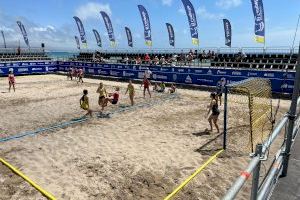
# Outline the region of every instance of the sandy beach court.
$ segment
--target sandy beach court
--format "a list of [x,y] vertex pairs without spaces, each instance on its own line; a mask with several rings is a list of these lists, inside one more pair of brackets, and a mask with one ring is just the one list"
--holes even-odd
[[[208,92],[196,90],[178,89],[178,97],[170,99],[166,98],[167,94],[162,95],[155,93],[151,101],[148,96],[143,100],[140,85],[135,85],[137,93],[137,103],[150,102],[151,106],[138,108],[133,110],[116,114],[109,118],[99,119],[94,117],[86,122],[32,136],[25,137],[0,143],[0,156],[8,161],[58,199],[68,200],[127,199],[162,199],[190,175],[212,155],[222,147],[222,135],[218,136],[216,132],[208,134],[203,130],[209,127],[206,116],[207,106],[210,101]],[[97,88],[100,82],[104,83],[108,91],[112,92],[115,86],[121,86],[121,94],[120,105],[116,106],[109,105],[105,112],[116,110],[123,106],[130,104],[128,96],[124,95],[127,84],[118,82],[93,79],[86,79],[84,84],[78,84],[73,81],[67,81],[66,77],[57,75],[42,75],[17,77],[16,92],[7,93],[7,78],[0,78],[0,107],[1,111],[0,128],[0,138],[3,138],[81,117],[86,113],[79,108],[79,102],[83,89],[88,89],[91,107],[94,110],[99,110]],[[246,166],[249,159],[248,153],[240,151],[241,147],[231,144],[227,152],[223,154],[181,191],[174,199],[191,199],[216,200],[222,197],[235,179]],[[0,164],[0,200],[17,199],[45,199],[42,195],[20,178],[15,175],[4,166]],[[249,182],[237,199],[249,199]],[[287,111],[290,101],[281,101],[280,115]],[[230,133],[243,132],[239,124],[231,124]],[[221,112],[219,125],[223,128],[223,112]],[[243,112],[240,107],[234,112]],[[277,101],[273,100],[274,108]],[[237,141],[239,136],[235,135]]]

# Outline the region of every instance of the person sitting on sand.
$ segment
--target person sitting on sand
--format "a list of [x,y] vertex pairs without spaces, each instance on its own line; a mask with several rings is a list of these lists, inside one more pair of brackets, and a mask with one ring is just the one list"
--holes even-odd
[[11,89],[11,88],[12,86],[15,93],[15,77],[13,73],[13,71],[10,71],[8,76],[9,88],[9,93]]
[[114,105],[118,103],[119,99],[119,95],[120,97],[119,92],[120,88],[118,87],[116,87],[115,92],[111,93],[108,94],[109,97],[107,99],[106,97],[102,106],[102,112],[104,109],[104,107],[106,107],[108,103],[109,102]]
[[145,95],[146,91],[147,90],[150,97],[151,99],[151,94],[150,89],[151,83],[148,79],[146,75],[144,75],[144,79],[141,85],[141,87],[144,86],[143,95],[145,99]]
[[134,104],[134,100],[135,90],[131,80],[129,80],[129,83],[127,89],[125,93],[126,96],[127,92],[129,92],[129,96],[131,103],[132,107]]
[[210,126],[210,131],[213,131],[213,127],[212,122],[213,122],[217,130],[217,133],[219,133],[219,127],[217,121],[218,123],[218,119],[220,112],[218,106],[218,101],[216,93],[211,93],[210,97],[211,99],[210,105],[208,106],[209,110],[208,111],[207,116],[212,112],[208,119]]
[[83,95],[80,100],[80,106],[82,109],[87,111],[87,114],[84,116],[90,115],[92,118],[92,111],[89,107],[89,99],[87,95],[88,95],[88,90],[84,89],[83,91]]
[[158,85],[159,84],[155,83],[154,82],[153,91],[157,91],[158,89]]
[[96,92],[99,93],[98,105],[102,107],[104,103],[107,96],[107,93],[105,88],[102,82],[100,82],[99,86]]
[[165,90],[166,86],[164,82],[161,82],[159,86],[160,88],[157,92],[163,93]]
[[172,82],[170,89],[169,90],[170,95],[171,94],[175,93],[176,89],[175,83],[174,85]]

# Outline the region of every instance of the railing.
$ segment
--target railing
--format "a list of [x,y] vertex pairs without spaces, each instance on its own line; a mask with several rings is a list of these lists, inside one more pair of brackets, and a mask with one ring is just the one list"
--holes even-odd
[[[299,91],[300,87],[300,69],[297,69],[293,92],[293,95],[289,112],[284,116],[278,124],[269,138],[262,144],[257,145],[255,153],[252,158],[246,170],[244,170],[226,194],[223,199],[226,200],[231,200],[235,198],[251,174],[253,175],[252,181],[251,196],[251,200],[260,200],[267,199],[271,194],[273,190],[280,175],[282,176],[286,176],[288,167],[289,157],[290,151],[294,141],[300,129],[299,125],[300,121],[300,112],[297,113],[297,109],[300,105]],[[282,146],[277,152],[272,164],[262,182],[260,184],[260,168],[263,161],[266,161],[266,153],[277,137],[285,127],[287,124],[289,129],[285,130],[285,137],[284,142]],[[299,64],[296,68],[300,68]],[[298,61],[298,63],[300,59],[300,55]]]
[[[202,53],[202,51],[208,52],[209,50],[218,53],[237,53],[242,50],[244,52],[249,54],[253,54],[278,53],[290,54],[291,53],[298,53],[298,49],[289,47],[287,46],[281,46],[279,47],[230,47],[232,48],[226,47],[213,47],[191,48],[139,48],[141,49],[137,48],[130,49],[126,48],[106,49],[95,49],[95,51],[98,51],[103,53],[130,54],[128,53],[143,54],[149,53],[166,54],[170,54],[189,53],[190,50],[194,50],[193,51],[197,50],[198,53]],[[94,50],[90,49],[85,50],[83,49],[82,48],[81,52],[94,52]]]
[[42,48],[37,47],[27,48],[20,48],[20,49],[17,47],[13,48],[0,48],[0,53],[18,53],[20,50],[21,55],[23,53],[40,53],[44,52],[44,49]]

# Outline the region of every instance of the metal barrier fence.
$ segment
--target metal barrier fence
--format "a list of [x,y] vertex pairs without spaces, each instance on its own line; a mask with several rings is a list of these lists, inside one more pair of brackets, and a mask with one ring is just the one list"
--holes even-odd
[[[279,178],[279,176],[283,177],[287,175],[287,171],[288,167],[290,151],[294,141],[300,129],[299,125],[300,121],[300,112],[297,113],[297,109],[300,105],[299,91],[300,87],[300,65],[298,64],[296,72],[295,80],[292,99],[290,109],[288,113],[284,116],[275,128],[271,135],[263,144],[259,144],[256,146],[256,150],[246,170],[244,170],[226,194],[223,199],[226,200],[230,200],[235,198],[249,177],[252,175],[251,200],[260,200],[267,199],[271,194],[276,185],[276,183]],[[285,136],[283,144],[279,150],[278,150],[270,168],[269,169],[267,174],[262,181],[259,180],[260,176],[260,168],[264,160],[265,162],[268,150],[274,141],[284,128],[287,124],[288,127],[285,131]],[[297,60],[299,64],[300,58],[300,53]]]
[[[126,48],[110,49],[95,49],[95,51],[97,51],[105,53],[125,53],[123,54],[130,53],[135,53],[139,54],[154,53],[166,54],[171,53],[189,53],[190,50],[196,51],[200,54],[203,50],[207,53],[209,51],[213,51],[216,53],[237,53],[241,51],[245,52],[246,53],[260,54],[269,53],[283,53],[287,54],[294,53],[298,53],[298,49],[297,48],[293,48],[286,46],[282,46],[278,47],[230,47],[232,48],[226,47],[214,47],[192,48],[147,48],[138,48],[130,49]],[[83,52],[93,52],[93,50],[80,50]]]

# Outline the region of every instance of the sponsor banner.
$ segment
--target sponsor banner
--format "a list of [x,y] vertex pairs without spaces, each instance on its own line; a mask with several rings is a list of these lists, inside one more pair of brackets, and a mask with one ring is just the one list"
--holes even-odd
[[125,27],[126,36],[127,36],[128,45],[129,47],[133,47],[133,40],[131,30],[127,27]]
[[[286,72],[266,70],[246,70],[224,69],[195,68],[176,67],[144,66],[135,65],[107,64],[95,64],[95,67],[86,66],[90,63],[86,63],[84,68],[86,73],[98,75],[109,76],[132,79],[142,79],[144,76],[145,70],[149,69],[152,73],[151,79],[157,81],[173,82],[183,84],[190,84],[212,86],[216,86],[217,82],[222,78],[226,79],[227,83],[237,82],[251,77],[258,78],[267,78],[271,80],[273,92],[277,92],[292,93],[294,80],[295,76],[295,72]],[[34,73],[33,68],[39,68],[39,66],[24,66],[20,65],[20,67],[12,67],[16,73]],[[61,71],[67,70],[71,63],[73,67],[76,63],[62,62],[57,69]],[[7,74],[10,67],[2,67],[0,73],[0,75]],[[83,63],[77,63],[79,64],[84,65]],[[50,71],[49,66],[47,71]],[[20,72],[15,69],[20,69]]]
[[151,29],[151,25],[148,13],[144,6],[142,5],[138,5],[138,7],[142,20],[144,28],[144,34],[145,44],[148,46],[152,46],[152,40]]
[[93,32],[95,36],[97,44],[98,47],[102,47],[102,43],[100,35],[97,30],[93,29]]
[[111,20],[107,13],[103,11],[100,12],[100,13],[102,17],[106,27],[108,33],[109,39],[111,43],[111,46],[115,46],[115,41],[116,43],[115,39],[114,32]]
[[224,28],[225,36],[225,45],[229,47],[231,47],[232,35],[232,30],[230,21],[227,19],[223,19]]
[[75,16],[73,17],[77,25],[78,30],[80,35],[81,43],[82,41],[82,46],[85,48],[87,48],[87,43],[85,30],[82,22],[77,16]]
[[175,35],[173,27],[170,23],[166,23],[167,28],[169,37],[169,42],[170,46],[176,47],[175,46]]
[[251,0],[253,13],[254,14],[255,26],[255,38],[256,42],[261,43],[265,43],[265,21],[264,12],[263,1],[261,0]]
[[192,37],[192,43],[195,45],[199,45],[198,32],[198,27],[196,15],[194,8],[190,0],[182,0],[183,5],[185,9],[187,17],[188,17],[188,21],[190,29],[191,39]]
[[30,47],[29,42],[28,36],[25,28],[21,21],[17,21],[17,23],[23,36],[25,44],[28,46],[26,47]]
[[78,49],[80,50],[80,42],[78,37],[77,36],[73,36],[75,37],[75,40],[77,48]]

